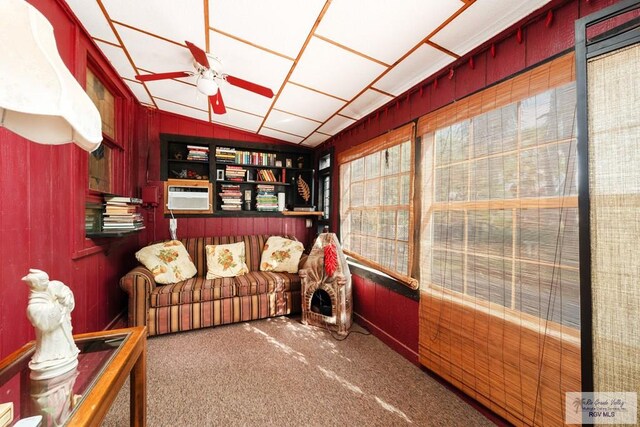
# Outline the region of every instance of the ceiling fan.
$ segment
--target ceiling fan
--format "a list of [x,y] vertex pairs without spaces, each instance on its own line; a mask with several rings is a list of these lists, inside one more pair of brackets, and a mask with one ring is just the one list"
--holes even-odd
[[194,65],[195,71],[182,71],[141,75],[136,75],[135,78],[141,82],[193,76],[197,76],[197,87],[200,92],[208,96],[214,113],[217,114],[226,114],[226,109],[220,91],[218,80],[222,80],[226,81],[230,84],[261,95],[270,98],[274,95],[271,89],[227,74],[222,73],[222,67],[220,61],[215,58],[211,58],[200,48],[188,41],[185,42],[194,59]]

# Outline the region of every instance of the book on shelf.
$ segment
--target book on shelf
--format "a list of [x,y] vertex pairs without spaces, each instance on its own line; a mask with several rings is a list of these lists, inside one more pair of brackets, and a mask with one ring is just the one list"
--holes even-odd
[[275,186],[268,184],[259,184],[256,188],[257,193],[256,198],[256,210],[264,212],[271,212],[278,211],[278,205],[277,196],[275,192]]
[[224,147],[216,147],[216,152],[215,156],[217,162],[226,163],[236,163],[236,151],[234,148]]
[[122,231],[139,230],[145,228],[142,214],[138,212],[138,206],[142,203],[141,199],[119,196],[108,195],[104,197],[104,209],[102,213],[102,231]]
[[205,146],[201,146],[187,145],[188,152],[187,156],[187,160],[208,161],[209,155],[209,148]]
[[273,182],[278,182],[272,170],[266,169],[260,169],[262,170],[258,170],[258,176],[260,181]]
[[240,190],[240,185],[232,184],[222,184],[220,187],[221,191],[219,194],[222,202],[221,209],[226,211],[231,210],[241,210],[242,200],[242,194]]
[[224,211],[238,211],[242,210],[241,207],[241,205],[222,205],[221,208]]
[[275,192],[275,186],[270,184],[258,184],[256,187],[257,191],[260,192]]
[[110,195],[105,195],[104,198],[105,202],[107,202],[111,204],[142,204],[142,199],[133,197],[122,196]]
[[246,171],[243,167],[239,166],[235,166],[227,165],[225,168],[225,179],[235,181],[244,181]]

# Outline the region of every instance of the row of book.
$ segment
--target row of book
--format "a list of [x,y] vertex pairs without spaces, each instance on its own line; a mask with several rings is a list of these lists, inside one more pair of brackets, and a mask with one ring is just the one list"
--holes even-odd
[[221,209],[227,211],[237,211],[241,210],[242,200],[242,194],[240,189],[240,185],[232,184],[221,184],[221,191],[219,194],[222,200]]
[[262,211],[273,212],[278,211],[278,200],[276,194],[274,185],[260,184],[256,186],[257,195],[256,196],[256,211]]
[[216,162],[225,163],[233,163],[260,166],[276,166],[276,153],[253,152],[238,150],[228,147],[216,147]]
[[[276,182],[278,182],[278,180],[274,174],[272,170],[264,169],[260,169],[262,170],[257,170],[257,175],[259,181]],[[283,176],[284,174],[284,168],[283,170]]]
[[187,156],[187,160],[208,161],[209,157],[209,148],[204,146],[187,145],[188,152]]
[[145,229],[142,214],[138,212],[138,206],[142,203],[141,199],[137,198],[117,196],[104,196],[104,207],[102,229],[105,232],[127,231]]

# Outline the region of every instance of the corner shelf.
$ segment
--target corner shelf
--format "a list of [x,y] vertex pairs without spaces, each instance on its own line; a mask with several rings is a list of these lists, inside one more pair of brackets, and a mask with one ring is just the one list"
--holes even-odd
[[287,216],[315,216],[322,217],[325,213],[321,211],[284,211],[283,210],[282,215]]
[[90,238],[105,238],[124,237],[129,235],[134,234],[144,229],[145,228],[139,228],[134,230],[118,231],[104,232],[106,231],[98,232],[89,232],[85,233],[85,237]]
[[250,185],[265,185],[284,186],[288,186],[292,184],[278,181],[243,181],[221,180],[217,180],[214,182],[219,183],[227,184]]
[[101,203],[93,202],[89,202],[85,204],[85,238],[115,238],[127,236],[145,229],[143,217],[139,211],[139,207],[142,203],[141,199],[135,197],[125,196],[119,196],[111,194],[103,194]]

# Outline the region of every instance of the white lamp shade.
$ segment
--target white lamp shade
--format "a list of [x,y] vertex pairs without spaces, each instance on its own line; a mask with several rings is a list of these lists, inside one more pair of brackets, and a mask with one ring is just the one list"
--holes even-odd
[[218,85],[215,80],[202,77],[200,77],[197,82],[197,89],[203,94],[208,96],[212,96],[216,94],[218,90]]
[[0,0],[0,44],[2,51],[0,58],[0,125],[32,141],[43,144],[61,144],[73,142],[89,152],[99,147],[102,140],[101,120],[99,112],[91,100],[64,64],[58,53],[52,26],[40,12],[24,0]]

